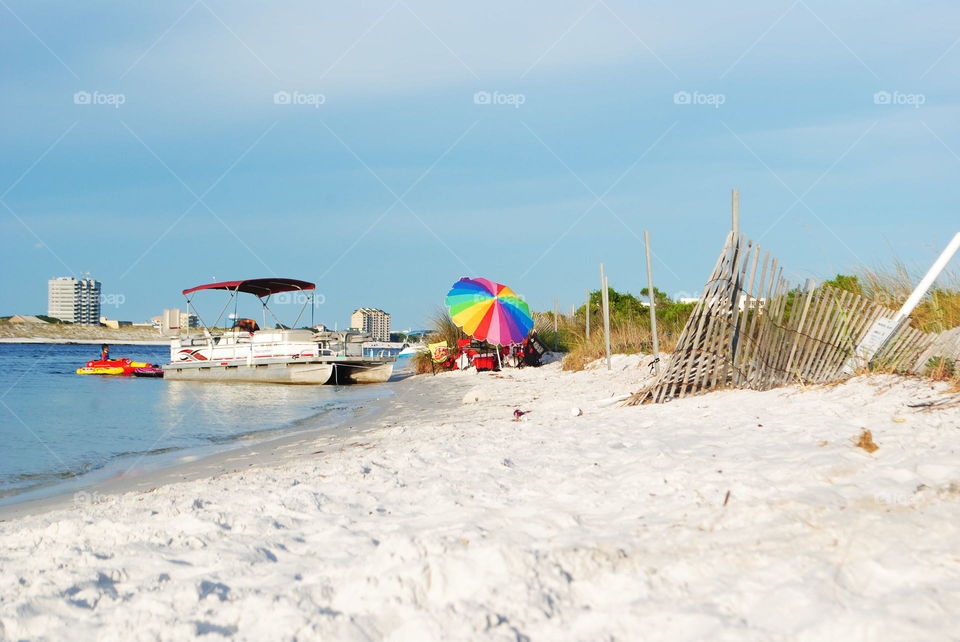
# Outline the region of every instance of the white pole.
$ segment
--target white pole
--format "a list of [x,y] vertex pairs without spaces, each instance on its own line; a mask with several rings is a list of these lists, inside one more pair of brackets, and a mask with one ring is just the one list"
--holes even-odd
[[895,319],[902,320],[910,315],[956,253],[960,248],[960,231],[954,237],[935,262],[907,300],[898,312]]
[[646,264],[648,280],[648,294],[653,353],[654,361],[655,373],[658,377],[660,373],[659,352],[659,341],[657,327],[655,295],[652,267],[650,241],[650,236],[649,231],[644,231],[644,237],[646,253]]
[[892,319],[882,318],[878,319],[870,329],[856,350],[856,356],[849,361],[846,368],[848,374],[855,371],[858,359],[864,364],[868,363],[883,346],[899,329],[916,307],[956,253],[960,248],[960,232],[958,232],[937,259],[896,314]]
[[602,302],[606,361],[608,370],[612,370],[611,359],[610,327],[609,320],[609,301],[608,282],[604,272],[604,267],[602,263],[600,265]]

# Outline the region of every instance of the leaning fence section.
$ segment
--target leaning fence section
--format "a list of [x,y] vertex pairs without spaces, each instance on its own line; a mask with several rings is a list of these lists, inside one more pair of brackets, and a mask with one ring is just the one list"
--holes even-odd
[[878,368],[893,372],[909,374],[918,374],[939,365],[954,372],[960,365],[960,326],[940,333],[926,333],[907,326],[899,331],[874,358],[874,362]]
[[[838,380],[868,365],[857,360],[856,348],[878,318],[891,316],[893,312],[859,295],[827,286],[815,287],[811,281],[793,287],[784,276],[778,261],[756,243],[731,232],[700,298],[683,331],[669,363],[654,385],[633,395],[629,404],[658,403],[729,387],[763,390],[798,382],[820,383]],[[960,360],[960,327],[936,336],[904,326],[873,359],[894,371],[919,372],[934,358]]]

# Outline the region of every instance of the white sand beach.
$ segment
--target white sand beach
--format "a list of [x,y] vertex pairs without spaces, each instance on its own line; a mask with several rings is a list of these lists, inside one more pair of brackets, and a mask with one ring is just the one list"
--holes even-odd
[[168,346],[170,342],[160,339],[126,339],[109,336],[91,339],[56,338],[38,337],[0,337],[0,343],[7,344],[47,344],[68,345],[72,344],[77,345],[98,345],[106,343],[116,345],[135,345],[158,346]]
[[105,343],[119,345],[169,345],[169,340],[161,336],[157,330],[151,327],[124,327],[116,329],[97,325],[65,325],[45,323],[11,323],[0,319],[0,344],[75,344],[92,345]]
[[[231,471],[119,494],[87,492],[78,502],[29,516],[0,515],[0,638],[136,640],[214,639],[457,640],[948,639],[956,635],[960,615],[960,404],[913,408],[907,405],[954,399],[940,383],[887,376],[862,377],[837,386],[715,393],[656,406],[625,407],[597,402],[639,389],[650,373],[640,357],[617,356],[611,373],[601,363],[579,373],[562,372],[558,364],[494,374],[449,373],[400,381],[388,409],[350,430],[288,442],[283,458],[240,452]],[[870,430],[878,449],[870,453],[854,444],[864,428]],[[514,409],[529,412],[514,422]]]

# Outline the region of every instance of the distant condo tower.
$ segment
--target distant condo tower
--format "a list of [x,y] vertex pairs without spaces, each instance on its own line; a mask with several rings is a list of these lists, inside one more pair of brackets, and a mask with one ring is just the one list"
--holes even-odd
[[80,280],[70,277],[58,277],[48,281],[48,316],[78,324],[88,324],[95,325],[99,324],[100,316],[101,282],[88,278],[84,278]]
[[390,341],[390,315],[382,310],[371,308],[361,308],[354,311],[351,317],[351,328],[363,331],[370,334],[373,340],[378,341]]

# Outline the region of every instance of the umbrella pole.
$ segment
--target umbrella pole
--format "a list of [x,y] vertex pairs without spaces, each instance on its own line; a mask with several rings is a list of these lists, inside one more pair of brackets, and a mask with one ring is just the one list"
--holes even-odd
[[498,366],[498,370],[502,370],[501,356],[501,352],[500,347],[498,344],[497,346],[495,346],[497,357]]

